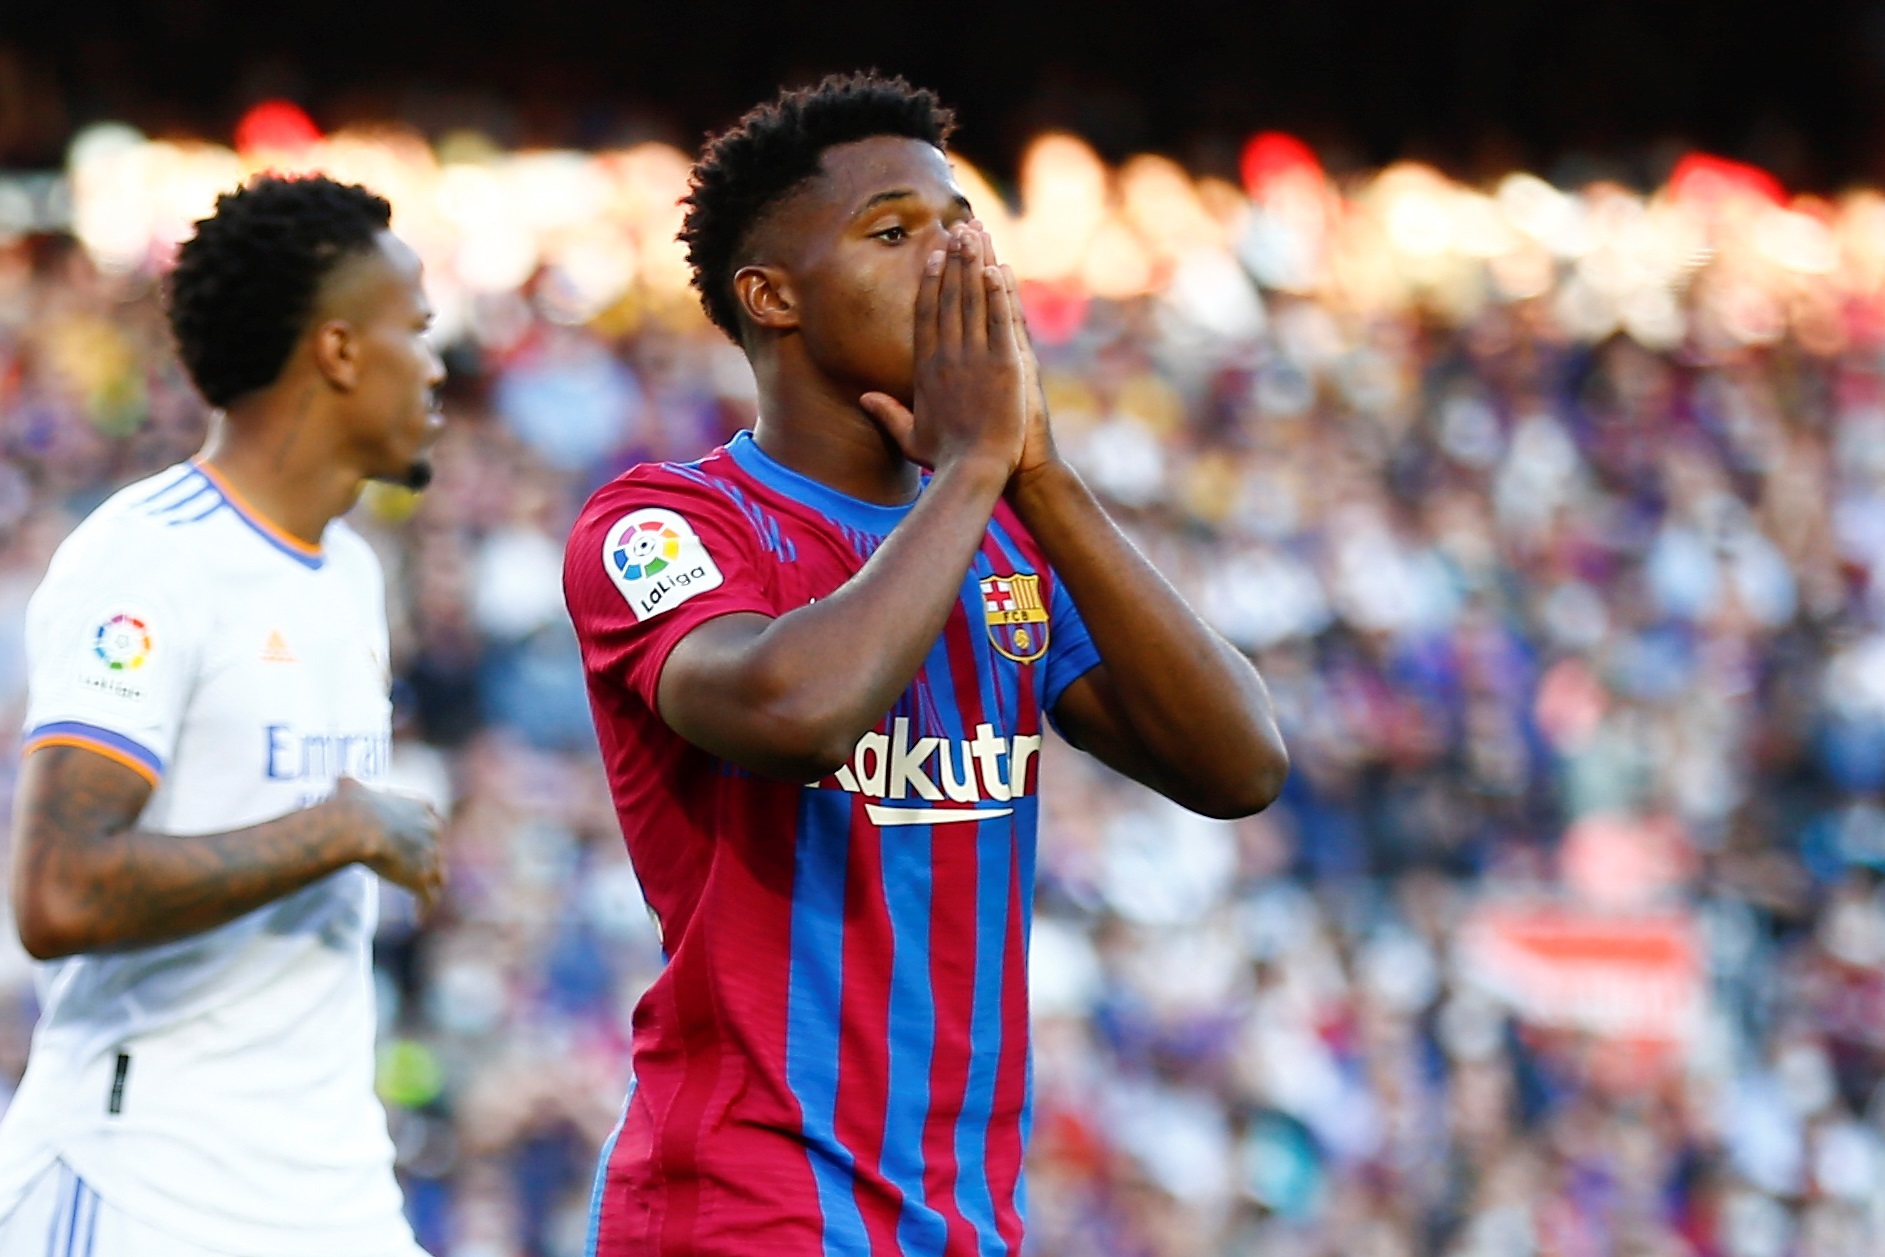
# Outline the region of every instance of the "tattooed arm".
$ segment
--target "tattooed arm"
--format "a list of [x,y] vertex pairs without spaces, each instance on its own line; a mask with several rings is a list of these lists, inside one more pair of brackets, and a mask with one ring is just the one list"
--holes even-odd
[[157,835],[135,828],[152,788],[142,775],[106,757],[75,746],[47,746],[26,756],[16,796],[12,865],[12,903],[23,945],[36,959],[143,946],[182,938],[221,925],[357,861],[412,891],[428,906],[440,885],[437,814],[423,801],[342,780],[333,796],[318,804],[245,829],[200,836]]

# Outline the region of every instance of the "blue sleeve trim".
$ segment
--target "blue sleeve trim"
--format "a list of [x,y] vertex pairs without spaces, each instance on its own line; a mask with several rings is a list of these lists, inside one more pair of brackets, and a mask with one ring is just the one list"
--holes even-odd
[[1063,732],[1053,712],[1066,688],[1102,662],[1081,614],[1057,573],[1052,573],[1053,589],[1050,602],[1054,633],[1046,661],[1043,694],[1044,709],[1055,730]]
[[142,765],[154,776],[162,777],[165,767],[162,757],[136,741],[117,731],[79,721],[59,721],[40,725],[30,731],[25,738],[26,750],[38,744],[85,742],[113,751]]
[[1043,706],[1049,720],[1057,731],[1061,731],[1055,712],[1059,701],[1066,689],[1102,662],[1098,652],[1089,639],[1084,639],[1064,656],[1055,661],[1055,666],[1050,669],[1048,684],[1043,696]]

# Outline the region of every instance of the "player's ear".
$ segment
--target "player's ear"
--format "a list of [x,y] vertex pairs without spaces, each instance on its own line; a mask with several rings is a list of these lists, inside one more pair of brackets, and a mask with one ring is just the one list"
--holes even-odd
[[350,323],[342,319],[329,319],[317,325],[311,333],[313,358],[317,368],[330,385],[343,391],[350,391],[356,386],[359,376],[359,339]]
[[754,264],[741,268],[732,279],[735,296],[746,318],[756,327],[774,331],[789,330],[798,326],[796,303],[789,276],[781,267]]

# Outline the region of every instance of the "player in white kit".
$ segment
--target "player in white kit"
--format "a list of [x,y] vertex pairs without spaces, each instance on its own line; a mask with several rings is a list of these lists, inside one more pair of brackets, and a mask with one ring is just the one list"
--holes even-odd
[[430,316],[415,254],[388,231],[388,205],[367,191],[321,179],[264,178],[225,198],[181,250],[168,298],[181,358],[219,415],[202,455],[116,493],[62,544],[28,610],[29,716],[15,815],[12,896],[22,940],[40,964],[41,1013],[24,1079],[0,1126],[0,1257],[415,1257],[419,1252],[403,1214],[383,1112],[373,1093],[374,1010],[370,963],[379,874],[430,900],[439,886],[438,818],[424,802],[375,789],[390,753],[388,650],[381,570],[369,546],[340,520],[368,478],[423,485],[443,366],[423,337]]

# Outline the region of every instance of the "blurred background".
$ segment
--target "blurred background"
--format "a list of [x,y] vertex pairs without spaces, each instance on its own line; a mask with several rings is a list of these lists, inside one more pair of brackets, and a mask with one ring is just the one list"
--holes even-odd
[[[449,898],[422,928],[393,900],[379,939],[380,1079],[419,1236],[439,1257],[568,1257],[580,1251],[592,1162],[626,1087],[629,1011],[661,962],[601,779],[558,577],[563,535],[588,492],[637,460],[696,457],[754,419],[754,384],[741,356],[698,312],[674,234],[692,148],[778,85],[867,64],[911,74],[959,106],[958,173],[1021,275],[1062,446],[1166,573],[1269,677],[1296,763],[1282,802],[1234,825],[1188,816],[1059,746],[1048,749],[1033,977],[1037,1096],[1028,1252],[1046,1257],[1842,1257],[1885,1252],[1885,139],[1885,4],[1542,3],[974,4],[910,15],[835,1],[744,7],[406,2],[281,8],[200,0],[6,0],[0,40],[0,808],[17,773],[24,606],[58,540],[113,488],[193,452],[208,416],[169,351],[155,285],[190,222],[253,170],[319,168],[381,190],[426,261],[450,375],[437,484],[421,498],[376,488],[355,514],[388,569],[396,657],[397,777],[449,809]],[[0,928],[0,1089],[22,1069],[36,1006],[25,956]]]

